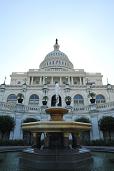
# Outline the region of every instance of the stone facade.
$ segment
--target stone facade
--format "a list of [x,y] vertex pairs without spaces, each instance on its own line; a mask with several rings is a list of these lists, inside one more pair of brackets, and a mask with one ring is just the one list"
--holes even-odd
[[[98,126],[98,122],[100,118],[107,115],[114,116],[114,86],[109,84],[103,86],[102,79],[102,73],[88,73],[81,69],[74,69],[73,65],[70,61],[66,54],[59,50],[58,40],[56,38],[56,42],[54,46],[54,50],[47,54],[42,63],[40,64],[39,69],[31,69],[27,72],[19,72],[21,73],[13,72],[11,75],[11,80],[10,85],[5,84],[0,85],[0,115],[9,115],[15,117],[16,125],[14,130],[9,137],[12,139],[19,139],[23,137],[23,134],[21,128],[21,124],[25,118],[35,118],[39,120],[46,120],[50,118],[45,112],[45,106],[43,106],[42,101],[43,97],[46,96],[48,97],[47,102],[48,107],[54,106],[55,88],[55,84],[58,83],[60,87],[59,96],[60,106],[69,108],[69,113],[63,118],[66,120],[74,120],[78,118],[83,117],[89,118],[92,124],[92,127],[90,135],[91,139],[98,139],[102,138],[102,132],[99,131]],[[91,104],[88,95],[90,92],[94,92],[96,96],[95,95],[96,100],[94,104]],[[71,102],[70,106],[67,106],[65,100],[66,95],[71,97]],[[23,99],[22,103],[18,103],[17,99],[19,94],[23,94]]]

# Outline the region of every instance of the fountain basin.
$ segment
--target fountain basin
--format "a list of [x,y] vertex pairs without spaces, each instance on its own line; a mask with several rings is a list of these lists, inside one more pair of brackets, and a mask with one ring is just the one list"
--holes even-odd
[[68,113],[68,109],[60,107],[50,107],[52,108],[48,108],[45,110],[47,114],[50,114],[51,118],[51,120],[55,121],[59,121],[63,120],[63,115]]
[[48,121],[40,121],[36,122],[26,123],[22,124],[22,129],[24,130],[28,130],[32,132],[70,132],[68,131],[72,132],[76,132],[77,130],[79,131],[83,131],[90,130],[91,128],[91,124],[87,123],[78,122],[70,121],[50,121],[52,122]]

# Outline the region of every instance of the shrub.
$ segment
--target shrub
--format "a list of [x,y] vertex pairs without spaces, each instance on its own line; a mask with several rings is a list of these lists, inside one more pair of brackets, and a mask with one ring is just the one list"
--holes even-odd
[[110,141],[106,141],[102,139],[95,139],[97,140],[88,141],[84,143],[84,145],[93,146],[114,146],[114,140]]
[[23,140],[0,140],[0,146],[22,146],[26,145],[25,141]]

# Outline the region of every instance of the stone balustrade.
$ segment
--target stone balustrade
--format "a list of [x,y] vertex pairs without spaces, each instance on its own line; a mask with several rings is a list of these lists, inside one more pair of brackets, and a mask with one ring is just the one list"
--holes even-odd
[[0,102],[0,110],[4,111],[8,111],[21,112],[39,113],[43,110],[40,109],[42,108],[38,106],[37,107],[30,105],[26,105],[18,104],[8,103]]
[[[45,107],[41,106],[26,105],[11,103],[0,102],[0,111],[9,112],[27,113],[34,113],[41,114],[45,113]],[[91,106],[91,104],[87,106],[82,106],[84,105],[78,106],[70,107],[70,111],[75,114],[76,113],[88,113],[93,110],[97,112],[110,110],[114,110],[114,100],[113,102],[98,104],[92,104]]]
[[94,104],[86,106],[74,106],[73,110],[76,111],[78,111],[78,113],[84,112],[88,112],[92,110],[95,110],[101,112],[99,111],[113,110],[114,110],[114,101],[112,102],[105,103],[99,104]]

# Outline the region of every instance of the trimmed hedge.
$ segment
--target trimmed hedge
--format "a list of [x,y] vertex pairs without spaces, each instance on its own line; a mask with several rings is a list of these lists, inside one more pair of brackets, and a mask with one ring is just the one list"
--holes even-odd
[[110,141],[106,141],[102,139],[95,139],[97,140],[88,141],[84,143],[84,145],[93,146],[114,146],[114,140]]
[[25,141],[23,140],[0,140],[0,146],[22,146],[26,145]]

